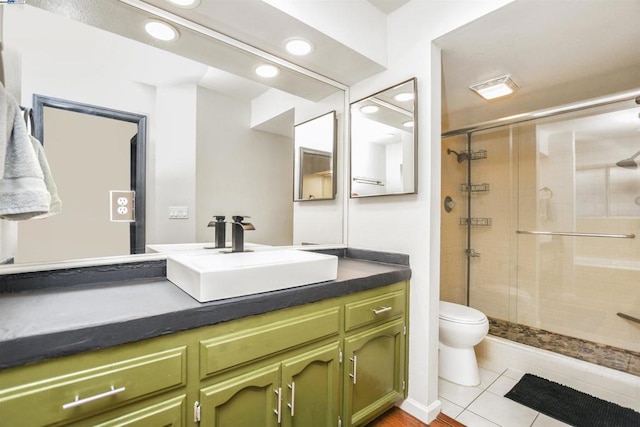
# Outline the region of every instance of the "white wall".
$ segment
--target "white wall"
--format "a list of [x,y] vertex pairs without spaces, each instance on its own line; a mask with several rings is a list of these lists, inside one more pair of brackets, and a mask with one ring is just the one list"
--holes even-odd
[[409,397],[403,404],[404,409],[424,421],[431,422],[439,412],[440,404],[437,398],[437,349],[438,335],[440,204],[440,134],[441,100],[440,51],[431,43],[434,39],[509,2],[508,0],[462,1],[423,1],[413,0],[388,17],[389,45],[388,70],[353,86],[349,97],[354,101],[413,77],[418,79],[419,182],[417,195],[395,196],[371,199],[353,199],[349,201],[348,244],[352,247],[407,253],[410,257],[412,272],[411,286],[409,372]]
[[[294,202],[293,223],[293,244],[298,245],[305,243],[343,243],[343,234],[344,218],[343,205],[346,196],[343,191],[347,160],[343,157],[344,149],[344,132],[345,126],[344,103],[344,92],[339,92],[315,104],[297,104],[295,112],[295,123],[300,123],[334,110],[336,110],[337,127],[337,164],[334,178],[337,182],[337,192],[335,200],[325,200],[309,202]],[[322,227],[317,226],[322,223]]]
[[[292,174],[293,160],[293,142],[291,138],[250,129],[251,113],[251,104],[233,99],[204,88],[198,88],[196,172],[197,170],[196,238],[197,242],[213,242],[214,231],[206,226],[214,215],[225,215],[230,222],[233,215],[247,215],[252,217],[246,221],[253,224],[256,229],[245,233],[245,242],[279,245],[291,245],[293,237],[293,178]],[[231,227],[227,226],[227,241],[231,240]]]
[[[153,184],[147,194],[150,208],[147,214],[147,242],[159,244],[166,243],[195,243],[196,207],[196,115],[198,87],[192,84],[158,87],[155,112],[152,116],[155,127],[155,142],[149,155],[151,169],[147,174]],[[189,210],[189,219],[169,218],[169,206],[186,206]]]

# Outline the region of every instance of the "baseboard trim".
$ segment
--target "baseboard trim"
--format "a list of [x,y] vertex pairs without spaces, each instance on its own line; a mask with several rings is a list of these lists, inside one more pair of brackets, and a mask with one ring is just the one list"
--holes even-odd
[[407,398],[398,405],[401,409],[422,422],[428,424],[434,421],[440,412],[441,410],[441,403],[438,399],[428,406],[426,406],[419,402],[411,398]]

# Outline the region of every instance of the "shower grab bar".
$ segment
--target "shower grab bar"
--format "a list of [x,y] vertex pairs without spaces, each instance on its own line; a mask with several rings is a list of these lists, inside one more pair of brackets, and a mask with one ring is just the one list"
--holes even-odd
[[560,236],[579,237],[592,237],[613,238],[635,239],[635,234],[616,234],[594,233],[561,232],[541,231],[533,231],[517,230],[516,232],[517,234],[538,235],[549,235],[553,236],[556,235]]
[[618,316],[625,319],[633,322],[640,323],[640,318],[637,318],[633,316],[626,314],[627,313],[618,312],[617,315]]

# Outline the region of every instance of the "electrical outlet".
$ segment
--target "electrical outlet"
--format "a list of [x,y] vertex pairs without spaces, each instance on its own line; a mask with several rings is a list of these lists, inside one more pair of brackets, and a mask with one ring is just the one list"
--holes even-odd
[[169,206],[169,219],[188,219],[189,215],[188,214],[188,207],[186,206]]
[[110,202],[111,222],[135,222],[135,191],[124,191],[110,190]]

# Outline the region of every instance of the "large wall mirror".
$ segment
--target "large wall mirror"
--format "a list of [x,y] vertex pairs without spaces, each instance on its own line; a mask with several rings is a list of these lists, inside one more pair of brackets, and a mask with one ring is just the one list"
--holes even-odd
[[[156,16],[153,7],[146,3],[145,9],[131,6],[140,2],[67,0],[63,1],[30,0],[27,5],[5,6],[1,15],[5,87],[24,107],[33,107],[33,94],[146,117],[146,194],[144,228],[147,248],[184,244],[213,242],[213,228],[206,227],[213,215],[249,215],[256,229],[246,236],[247,242],[277,246],[306,243],[341,244],[343,240],[343,200],[334,199],[299,210],[291,197],[294,180],[294,126],[327,114],[341,123],[345,113],[345,86],[296,67],[238,43],[224,43],[193,22],[177,19],[172,22],[179,34],[177,41],[165,42],[154,40],[144,32],[144,24]],[[109,193],[96,182],[102,180],[112,190],[128,190],[131,183],[131,165],[126,153],[124,164],[111,164],[101,155],[92,155],[91,145],[97,143],[127,150],[135,131],[104,130],[98,123],[80,124],[77,117],[83,114],[45,108],[44,127],[45,150],[56,127],[84,139],[66,151],[63,144],[48,160],[55,180],[57,171],[76,170],[70,174],[80,186],[65,186],[62,172],[57,186],[63,205],[59,218],[16,222],[0,220],[0,261],[11,260],[17,264],[43,265],[62,261],[130,255],[130,224],[110,221]],[[279,66],[280,74],[272,79],[257,76],[254,69],[265,62]],[[75,221],[62,221],[65,211],[85,209],[89,205],[97,209]],[[316,234],[318,220],[324,221],[323,234]],[[345,181],[334,165],[334,181]],[[78,206],[73,203],[77,188],[82,192]],[[343,146],[343,135],[338,135],[338,150]],[[118,173],[122,177],[113,184],[109,180]],[[173,15],[162,12],[165,22]],[[112,245],[110,238],[124,240]]]
[[336,192],[335,168],[336,156],[336,113],[334,111],[295,126],[294,137],[294,201],[308,201],[334,199]]
[[417,125],[416,121],[417,105],[417,94],[416,79],[412,79],[351,104],[351,167],[350,198],[417,193]]

